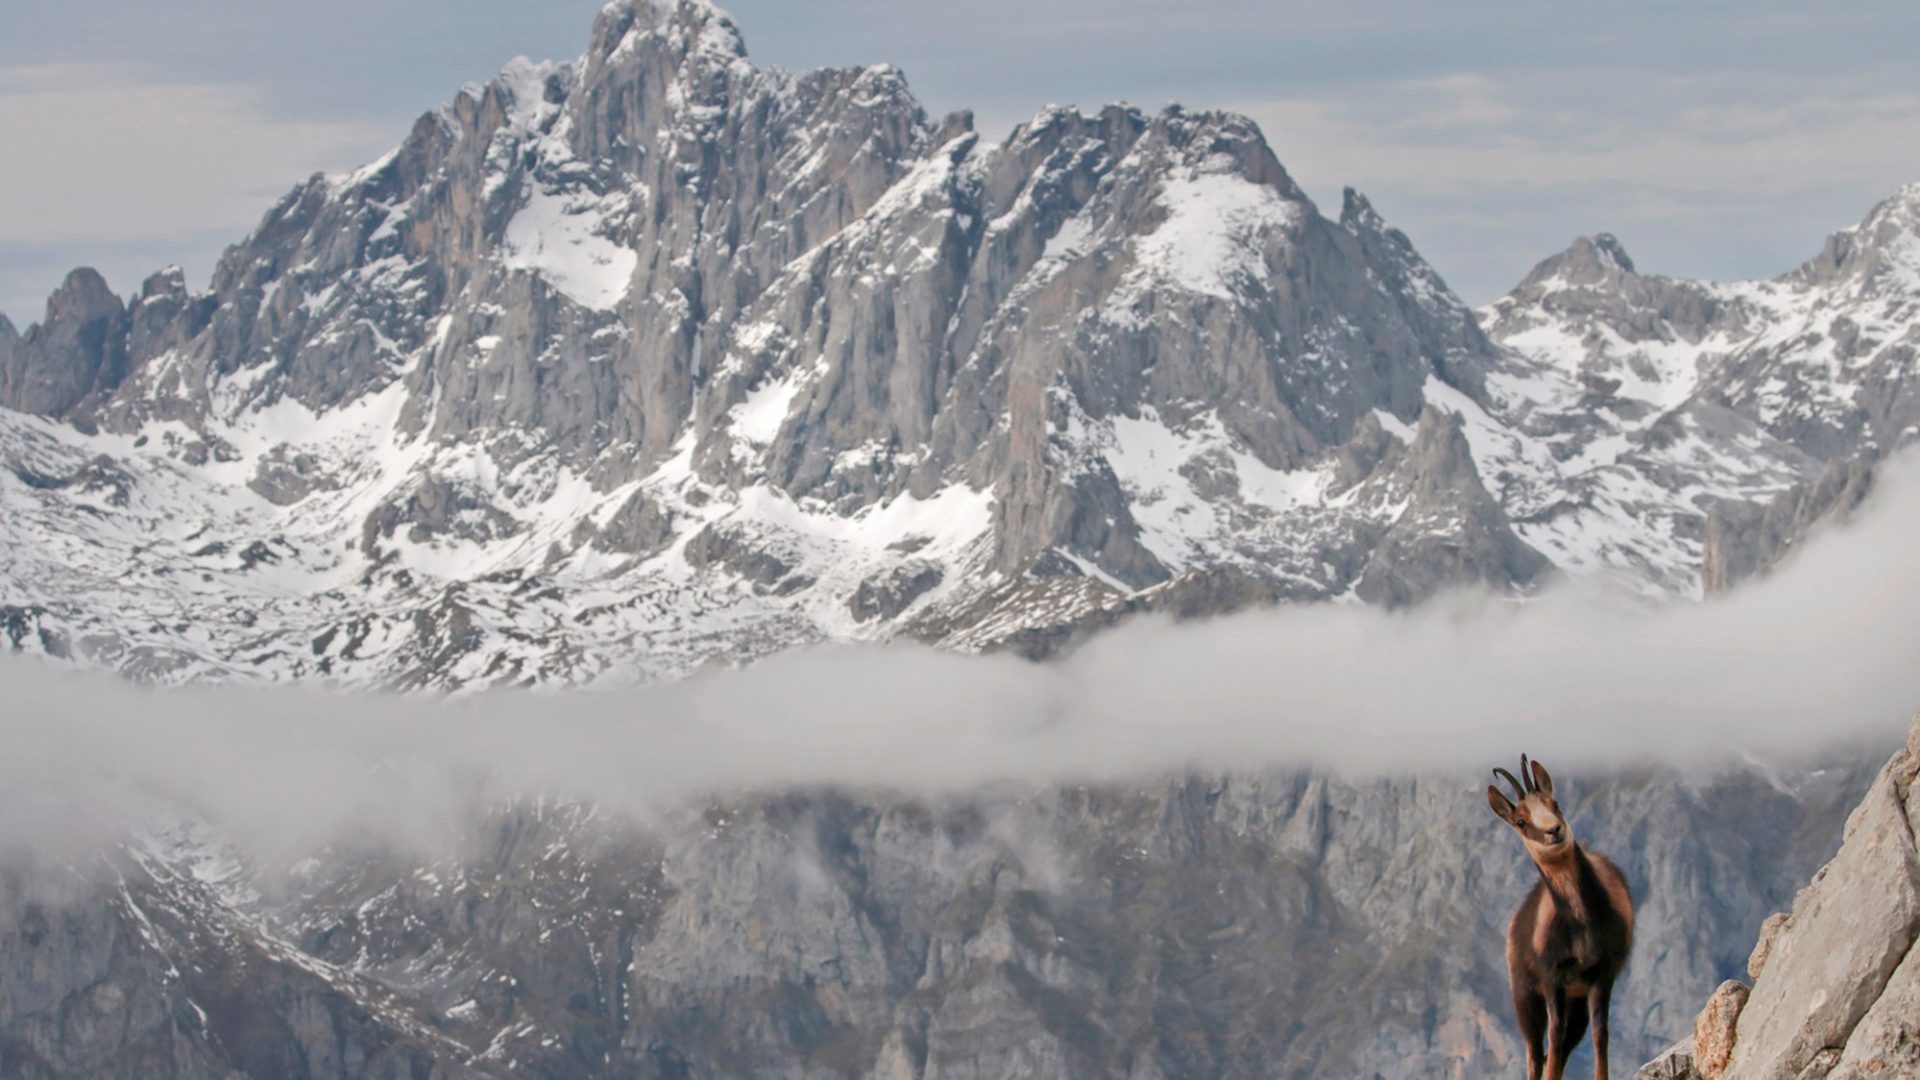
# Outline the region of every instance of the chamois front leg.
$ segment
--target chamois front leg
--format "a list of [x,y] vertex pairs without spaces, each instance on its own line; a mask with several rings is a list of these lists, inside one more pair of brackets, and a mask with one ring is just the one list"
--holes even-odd
[[1568,1056],[1568,1047],[1564,1046],[1567,1023],[1567,1001],[1563,991],[1557,987],[1547,995],[1547,1007],[1548,1017],[1546,1043],[1547,1063],[1543,1080],[1565,1080],[1565,1068]]
[[1544,1064],[1542,1049],[1546,1022],[1545,998],[1536,992],[1523,990],[1515,993],[1515,1008],[1516,1016],[1524,1041],[1528,1080],[1541,1080]]
[[1612,989],[1612,979],[1605,979],[1593,988],[1589,1001],[1595,1057],[1595,1080],[1609,1080],[1609,1068],[1610,1000]]

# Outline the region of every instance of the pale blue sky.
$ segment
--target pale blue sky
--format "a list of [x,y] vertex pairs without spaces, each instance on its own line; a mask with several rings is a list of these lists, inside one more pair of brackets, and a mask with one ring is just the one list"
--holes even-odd
[[[1260,121],[1281,160],[1329,211],[1345,182],[1363,189],[1471,302],[1488,300],[1577,234],[1606,230],[1618,233],[1643,269],[1711,277],[1767,276],[1790,268],[1899,184],[1920,179],[1919,5],[1907,0],[1680,0],[1570,5],[1529,0],[1185,0],[977,0],[967,6],[918,0],[734,0],[754,61],[793,68],[888,61],[900,66],[931,113],[970,106],[992,136],[1051,102],[1095,106],[1110,100],[1240,109]],[[9,165],[0,171],[0,308],[24,328],[68,267],[94,264],[124,293],[148,270],[178,261],[201,286],[221,248],[244,234],[272,199],[313,170],[350,168],[395,144],[413,119],[516,54],[568,58],[580,52],[600,0],[337,0],[323,4],[274,0],[91,0],[0,0],[0,127]]]

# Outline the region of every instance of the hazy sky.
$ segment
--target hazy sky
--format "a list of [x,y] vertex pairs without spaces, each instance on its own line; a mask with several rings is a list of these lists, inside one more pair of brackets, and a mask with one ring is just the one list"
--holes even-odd
[[[737,0],[730,4],[757,62],[794,68],[887,61],[900,65],[931,112],[971,106],[992,137],[1051,102],[1093,107],[1110,100],[1238,109],[1259,119],[1279,157],[1326,209],[1336,210],[1341,184],[1363,189],[1471,302],[1487,301],[1577,234],[1608,230],[1620,236],[1643,269],[1711,277],[1766,276],[1791,268],[1900,184],[1920,179],[1919,5],[1909,0],[1624,0],[1579,6],[1524,0],[978,0],[965,6],[927,0]],[[0,308],[24,328],[69,267],[95,264],[123,294],[155,267],[179,261],[202,286],[220,249],[241,237],[274,198],[313,170],[351,168],[398,142],[412,118],[516,55],[569,58],[581,50],[600,0],[170,0],[6,0],[0,9]]]
[[789,651],[752,666],[646,688],[559,694],[484,693],[458,698],[324,695],[310,688],[141,690],[113,677],[0,657],[1,847],[11,841],[103,840],[123,818],[183,804],[255,848],[291,858],[344,827],[433,831],[481,797],[551,795],[638,814],[741,788],[840,785],[938,794],[990,783],[1069,783],[1149,777],[1180,769],[1326,768],[1357,777],[1413,773],[1454,778],[1469,792],[1525,750],[1550,763],[1562,781],[1640,762],[1701,768],[1747,760],[1788,764],[1841,750],[1881,759],[1899,745],[1920,696],[1920,568],[1911,541],[1920,526],[1920,456],[1890,467],[1852,527],[1816,537],[1780,573],[1712,601],[1652,607],[1563,588],[1526,605],[1464,597],[1398,613],[1353,604],[1281,607],[1198,623],[1131,621],[1053,664],[947,653],[910,645]]

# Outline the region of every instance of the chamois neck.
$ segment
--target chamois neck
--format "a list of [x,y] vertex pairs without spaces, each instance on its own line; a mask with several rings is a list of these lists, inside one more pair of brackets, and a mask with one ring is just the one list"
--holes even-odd
[[1547,855],[1536,852],[1529,852],[1548,889],[1554,894],[1555,900],[1576,917],[1585,918],[1587,914],[1582,880],[1586,859],[1577,841],[1568,845],[1565,851]]

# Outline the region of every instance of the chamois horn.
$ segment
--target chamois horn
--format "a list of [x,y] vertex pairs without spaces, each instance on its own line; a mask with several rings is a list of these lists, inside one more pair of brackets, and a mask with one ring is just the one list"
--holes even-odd
[[1522,784],[1513,774],[1502,768],[1496,767],[1492,771],[1497,776],[1506,781],[1512,788],[1515,793],[1515,805],[1525,802],[1526,790]]

